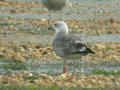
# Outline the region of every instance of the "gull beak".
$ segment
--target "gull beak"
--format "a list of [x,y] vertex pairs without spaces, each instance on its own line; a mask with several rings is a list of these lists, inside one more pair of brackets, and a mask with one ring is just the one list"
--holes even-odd
[[48,29],[49,30],[55,31],[55,29],[53,25],[51,26],[49,26]]
[[52,26],[51,26],[47,28],[49,29],[47,30],[54,30]]

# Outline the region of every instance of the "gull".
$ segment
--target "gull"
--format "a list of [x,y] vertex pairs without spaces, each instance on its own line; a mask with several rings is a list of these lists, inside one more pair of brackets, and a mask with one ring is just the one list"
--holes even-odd
[[69,0],[42,0],[43,5],[49,10],[54,10],[54,11],[58,10],[62,10],[66,5],[68,1]]
[[80,37],[76,36],[72,34],[72,35],[69,33],[67,24],[63,21],[58,21],[52,25],[48,28],[48,30],[52,30],[55,31],[55,32],[52,44],[53,48],[54,52],[55,50],[56,55],[62,57],[64,60],[63,72],[64,74],[67,70],[66,65],[66,61],[70,59],[70,60],[73,59],[80,59],[82,55],[83,56],[84,56],[90,53],[93,54],[94,54],[94,52],[84,44],[81,42]]
[[[70,6],[69,0],[42,0],[42,4],[50,11],[59,11],[63,9],[64,7],[68,5],[68,2]],[[50,20],[51,15],[50,13],[49,18]],[[49,19],[48,21],[48,25],[50,23]]]

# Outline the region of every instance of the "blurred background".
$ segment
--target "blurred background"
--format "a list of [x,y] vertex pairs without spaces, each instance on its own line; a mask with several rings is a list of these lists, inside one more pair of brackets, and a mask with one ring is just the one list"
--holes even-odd
[[[19,77],[16,75],[23,75],[24,77],[20,76],[28,80],[29,74],[33,81],[42,74],[44,75],[40,77],[47,77],[45,78],[50,79],[50,75],[52,77],[58,77],[59,80],[59,76],[62,73],[63,61],[60,57],[56,56],[56,55],[52,48],[51,44],[53,37],[54,32],[48,30],[48,26],[57,21],[61,19],[67,23],[69,28],[70,33],[74,33],[82,38],[84,43],[94,51],[95,51],[95,54],[86,56],[82,58],[85,62],[83,63],[79,62],[75,66],[72,61],[68,61],[68,74],[64,74],[66,78],[72,74],[70,73],[76,70],[78,77],[86,78],[88,80],[96,80],[95,82],[91,81],[85,84],[77,83],[79,84],[69,84],[75,86],[80,86],[87,87],[90,82],[91,87],[95,87],[99,86],[104,87],[108,86],[115,87],[120,85],[120,76],[119,78],[120,70],[120,14],[120,0],[69,0],[69,3],[61,10],[48,10],[44,5],[41,0],[0,0],[0,76],[11,74],[9,75],[14,74],[13,78],[14,77]],[[0,79],[2,84],[6,84],[4,78]],[[81,67],[85,68],[85,72],[80,72]],[[7,80],[7,84],[11,84],[11,81]],[[111,75],[108,78],[103,75]],[[97,80],[101,80],[101,82],[97,82]],[[105,84],[104,82],[111,82]],[[99,77],[102,73],[103,76]],[[118,74],[118,77],[114,76]],[[37,82],[38,84],[43,82]],[[70,86],[67,83],[66,86]],[[86,76],[90,75],[91,77]],[[16,80],[20,81],[19,79]],[[33,82],[28,82],[31,83]]]

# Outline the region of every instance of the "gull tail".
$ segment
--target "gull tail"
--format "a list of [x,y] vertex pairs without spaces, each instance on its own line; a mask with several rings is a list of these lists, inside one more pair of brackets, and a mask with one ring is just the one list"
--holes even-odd
[[83,52],[88,53],[94,54],[96,53],[89,48],[85,48],[87,49]]
[[87,54],[89,53],[94,54],[96,52],[93,51],[85,45],[84,45],[80,47],[79,50],[80,53]]
[[78,49],[77,50],[75,53],[77,53],[85,55],[92,53],[90,54],[95,54],[95,52],[91,50],[91,49],[84,45],[85,46],[82,46]]

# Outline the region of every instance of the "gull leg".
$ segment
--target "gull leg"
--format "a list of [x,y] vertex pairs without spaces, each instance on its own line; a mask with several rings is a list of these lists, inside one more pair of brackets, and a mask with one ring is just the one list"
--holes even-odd
[[63,73],[66,73],[67,71],[66,63],[66,59],[64,59],[63,71]]
[[64,65],[63,68],[63,73],[66,73],[67,71],[66,65]]

